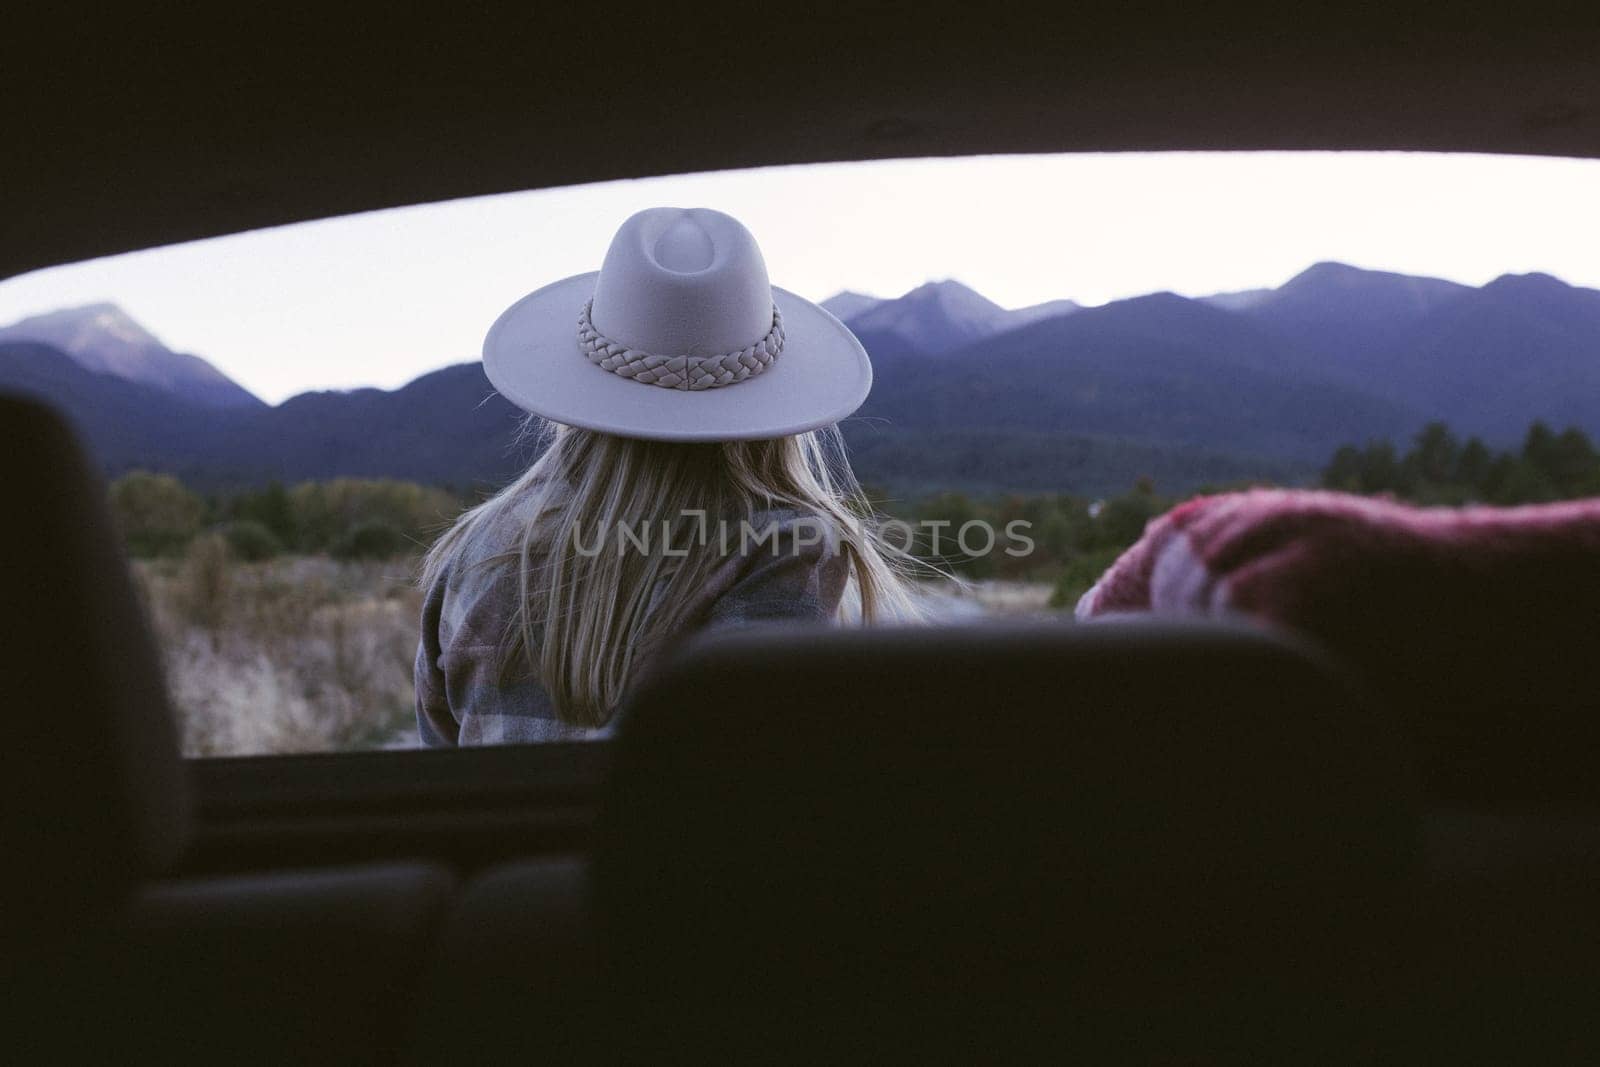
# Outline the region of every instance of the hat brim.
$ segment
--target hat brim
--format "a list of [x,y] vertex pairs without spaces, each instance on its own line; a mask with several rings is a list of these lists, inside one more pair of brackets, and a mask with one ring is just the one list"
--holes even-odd
[[519,408],[559,423],[625,437],[680,441],[713,441],[776,438],[835,424],[856,410],[871,390],[872,370],[866,353],[854,335],[827,310],[776,286],[772,296],[783,316],[784,350],[762,373],[733,385],[696,391],[668,389],[623,378],[592,363],[577,345],[577,322],[583,306],[594,294],[597,272],[561,280],[528,294],[501,314],[486,335],[483,348],[484,369],[493,387]]

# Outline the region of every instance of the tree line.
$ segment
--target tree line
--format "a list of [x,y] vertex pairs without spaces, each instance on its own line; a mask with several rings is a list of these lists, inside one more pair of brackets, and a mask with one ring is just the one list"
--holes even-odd
[[1574,426],[1557,433],[1542,421],[1532,423],[1519,449],[1493,450],[1475,435],[1462,442],[1443,422],[1431,422],[1419,432],[1403,455],[1389,440],[1370,441],[1363,448],[1348,444],[1338,449],[1321,476],[1324,488],[1364,494],[1386,494],[1425,505],[1460,505],[1472,503],[1511,505],[1600,496],[1600,455],[1588,435]]
[[[1124,493],[1102,498],[1079,494],[1010,494],[978,499],[956,491],[907,500],[897,500],[872,492],[875,507],[887,516],[915,523],[939,522],[950,533],[975,520],[1001,530],[1014,520],[1025,520],[1033,548],[1025,557],[996,552],[975,556],[963,555],[950,535],[937,547],[925,536],[913,544],[912,555],[964,578],[1054,582],[1053,605],[1070,607],[1121,553],[1141,535],[1147,523],[1170,508],[1177,500],[1159,493],[1151,478],[1141,477]],[[1206,487],[1200,491],[1218,491],[1221,487]]]
[[[200,496],[169,475],[134,472],[113,483],[112,508],[130,552],[137,556],[180,556],[202,533],[222,537],[231,557],[251,563],[283,554],[323,554],[342,559],[383,559],[415,554],[425,549],[470,501],[461,493],[409,482],[344,478]],[[1147,523],[1177,502],[1142,477],[1124,493],[1102,498],[1070,493],[1017,493],[978,497],[954,491],[901,499],[879,490],[870,492],[875,507],[885,516],[947,531],[942,544],[915,543],[912,554],[966,578],[1055,581],[1057,604],[1070,606],[1122,551],[1138,539]],[[1600,452],[1580,428],[1555,431],[1541,421],[1532,424],[1519,448],[1494,450],[1476,436],[1461,440],[1442,422],[1425,425],[1403,453],[1387,439],[1339,447],[1321,474],[1323,487],[1362,494],[1387,494],[1424,505],[1521,504],[1600,495]],[[974,520],[1002,530],[1015,520],[1025,520],[1033,548],[1026,556],[961,554],[953,533]],[[1255,482],[1201,488],[1201,493],[1240,488]]]
[[183,555],[201,535],[221,536],[233,558],[254,563],[284,554],[325,554],[341,559],[384,559],[416,553],[426,547],[454,518],[464,505],[460,497],[444,490],[401,481],[344,478],[285,486],[274,481],[262,488],[201,497],[170,475],[135,471],[113,482],[109,491],[113,517],[130,554],[143,558]]

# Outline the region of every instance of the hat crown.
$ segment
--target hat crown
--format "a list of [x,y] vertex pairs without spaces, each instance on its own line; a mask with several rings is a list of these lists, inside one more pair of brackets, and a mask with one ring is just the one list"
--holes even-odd
[[628,217],[614,236],[595,284],[591,318],[597,331],[636,350],[667,355],[700,355],[740,350],[761,340],[773,327],[773,297],[765,263],[754,237],[737,219],[711,209],[653,208]]

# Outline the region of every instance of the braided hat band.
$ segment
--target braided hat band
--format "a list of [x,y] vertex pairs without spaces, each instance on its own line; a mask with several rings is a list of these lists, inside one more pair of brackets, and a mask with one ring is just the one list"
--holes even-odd
[[637,382],[677,390],[695,391],[732,385],[758,375],[772,364],[781,352],[784,342],[782,315],[774,303],[771,329],[765,337],[746,348],[720,355],[661,355],[630,348],[599,333],[591,322],[592,299],[585,303],[579,317],[577,336],[580,349],[590,361],[602,369]]

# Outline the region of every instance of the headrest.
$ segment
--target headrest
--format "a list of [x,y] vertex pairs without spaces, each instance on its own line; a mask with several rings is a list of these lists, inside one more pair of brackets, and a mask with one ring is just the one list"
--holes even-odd
[[862,631],[753,631],[703,642],[644,688],[621,722],[593,877],[597,920],[612,976],[644,1003],[675,1006],[653,1017],[679,1027],[709,1003],[761,1019],[754,1002],[787,1004],[787,1022],[853,1000],[859,1007],[893,989],[920,1014],[941,998],[958,1015],[973,988],[993,1006],[1001,985],[1036,1008],[1045,994],[1129,1003],[1160,989],[1180,999],[1220,974],[1273,986],[1290,969],[1318,969],[1395,901],[1412,865],[1415,827],[1409,771],[1397,737],[1326,660],[1286,639],[1234,626],[1063,625]]
[[153,642],[113,531],[104,485],[60,415],[34,402],[0,395],[0,479],[7,501],[6,521],[0,524],[0,559],[5,561],[0,617],[0,701],[5,723],[3,794],[7,827],[7,904],[30,916],[40,909],[64,912],[115,898],[136,879],[171,862],[183,848],[188,828],[186,781]]

